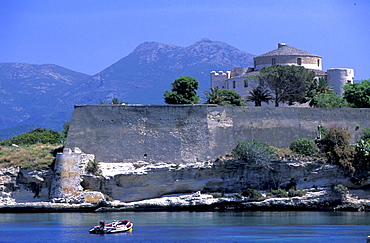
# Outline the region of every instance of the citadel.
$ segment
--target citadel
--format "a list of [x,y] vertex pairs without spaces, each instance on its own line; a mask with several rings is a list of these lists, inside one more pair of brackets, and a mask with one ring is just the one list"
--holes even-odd
[[[259,107],[245,106],[232,107],[207,104],[187,105],[101,105],[75,105],[66,143],[62,153],[57,153],[53,169],[42,171],[17,167],[0,169],[0,212],[98,211],[175,210],[324,210],[370,211],[370,177],[354,180],[337,165],[313,158],[292,157],[280,154],[267,167],[235,158],[230,153],[239,141],[254,140],[267,143],[276,148],[287,148],[293,140],[302,138],[316,139],[318,127],[344,127],[351,135],[349,143],[353,144],[361,138],[363,128],[370,127],[370,109],[358,108]],[[299,65],[315,72],[317,77],[326,77],[339,95],[343,93],[341,88],[344,84],[354,82],[354,69],[336,69],[322,70],[322,58],[281,43],[278,49],[254,58],[254,68],[235,68],[226,72],[211,72],[211,87],[234,90],[242,95],[257,85],[246,78],[258,74],[259,69],[275,64],[284,65]],[[244,190],[250,188],[267,192],[270,188],[285,188],[293,183],[298,188],[306,191],[306,195],[280,198],[266,195],[256,200],[238,195]],[[339,184],[351,190],[348,195],[336,192],[333,188]],[[214,198],[211,193],[226,197]]]
[[[296,48],[285,44],[286,43],[279,43],[277,49],[261,55],[254,58],[254,67],[240,67],[232,68],[232,71],[225,71],[227,72],[219,71],[220,72],[212,71],[210,74],[210,87],[213,88],[217,87],[220,89],[234,90],[242,96],[248,94],[248,92],[259,85],[257,82],[252,79],[247,79],[258,74],[259,69],[273,65],[291,65],[302,66],[309,70],[315,72],[317,78],[323,77],[327,78],[329,85],[333,87],[335,92],[341,97],[344,93],[342,88],[345,84],[354,82],[354,70],[349,68],[331,68],[326,71],[322,71],[322,57]],[[253,105],[251,103],[247,105]]]

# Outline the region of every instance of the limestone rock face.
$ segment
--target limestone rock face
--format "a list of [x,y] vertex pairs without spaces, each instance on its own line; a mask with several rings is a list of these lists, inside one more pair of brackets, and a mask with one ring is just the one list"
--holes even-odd
[[52,176],[52,171],[49,170],[37,171],[30,169],[24,169],[17,167],[11,167],[0,170],[0,201],[5,204],[15,203],[30,202],[34,202],[49,201],[49,194],[50,184]]
[[340,183],[348,187],[354,186],[346,176],[344,175],[339,167],[320,162],[310,161],[303,162],[299,161],[278,161],[272,162],[272,170],[268,169],[241,161],[230,158],[226,158],[211,162],[202,162],[182,164],[151,164],[143,162],[131,163],[100,163],[100,168],[102,172],[102,176],[84,175],[82,185],[87,190],[99,191],[110,196],[115,200],[126,202],[160,197],[167,194],[186,193],[198,191],[207,192],[234,193],[239,193],[248,188],[252,188],[260,190],[272,188],[283,187],[289,185],[293,185],[297,188],[313,188],[311,187],[329,188]]
[[[31,203],[32,207],[49,207],[61,208],[56,204],[65,205],[108,205],[106,200],[111,199],[124,205],[127,209],[132,208],[144,207],[176,208],[217,204],[234,204],[233,207],[244,208],[319,208],[323,205],[334,207],[341,205],[342,209],[369,208],[370,196],[368,191],[352,183],[339,167],[314,160],[280,160],[271,162],[271,168],[267,168],[240,160],[236,160],[230,156],[220,157],[215,161],[211,161],[177,164],[179,163],[149,163],[144,161],[120,163],[108,163],[100,162],[95,174],[91,172],[89,163],[94,160],[94,155],[82,153],[78,148],[71,150],[66,148],[64,153],[57,156],[57,160],[54,170],[39,171],[16,168],[0,169],[0,205],[20,205]],[[303,197],[281,198],[271,198],[267,197],[262,201],[246,202],[236,197],[232,199],[216,199],[207,194],[214,191],[222,195],[237,194],[249,188],[256,189],[262,191],[274,188],[288,188],[292,186],[305,189],[308,193]],[[348,187],[350,193],[347,198],[342,195],[336,195],[330,188],[339,184]],[[182,194],[192,194],[176,198],[167,195]],[[365,188],[369,181],[364,181],[361,187]],[[134,202],[143,201],[139,205]]]

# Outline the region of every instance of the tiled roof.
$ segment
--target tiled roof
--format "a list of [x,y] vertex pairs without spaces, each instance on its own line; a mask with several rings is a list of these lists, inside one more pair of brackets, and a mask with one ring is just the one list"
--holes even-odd
[[320,56],[310,53],[303,51],[288,45],[282,45],[284,46],[280,46],[279,48],[269,52],[256,57],[254,58],[263,57],[275,56],[292,55],[303,56],[316,57],[320,57]]
[[256,76],[260,74],[260,72],[258,71],[250,71],[252,72],[248,72],[241,74],[243,75],[233,76],[230,78],[243,78],[251,76]]
[[328,74],[325,72],[326,71],[316,69],[307,69],[314,72],[315,72],[316,76],[324,76]]

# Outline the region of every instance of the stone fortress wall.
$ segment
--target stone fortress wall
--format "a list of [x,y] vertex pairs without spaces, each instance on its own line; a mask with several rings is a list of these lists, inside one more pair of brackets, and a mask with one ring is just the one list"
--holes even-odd
[[219,156],[229,153],[238,141],[244,141],[254,139],[261,142],[266,142],[273,146],[281,148],[286,147],[294,140],[305,137],[313,139],[317,136],[317,126],[321,125],[328,128],[335,126],[348,129],[352,136],[351,143],[355,143],[361,137],[361,128],[370,127],[370,109],[318,108],[307,108],[285,107],[272,108],[268,107],[226,107],[214,105],[79,105],[74,108],[66,148],[79,147],[83,153],[94,154],[97,162],[130,162],[143,161],[151,163],[182,163],[214,160]]

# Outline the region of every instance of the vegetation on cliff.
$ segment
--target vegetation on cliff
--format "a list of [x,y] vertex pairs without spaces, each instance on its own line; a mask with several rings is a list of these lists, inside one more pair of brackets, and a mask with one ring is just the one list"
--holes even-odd
[[38,170],[45,169],[49,169],[53,163],[56,149],[60,148],[61,145],[39,144],[32,145],[25,145],[13,147],[11,146],[0,146],[0,168],[15,167],[21,167],[27,169],[33,169]]
[[237,142],[237,143],[236,147],[232,150],[232,152],[237,158],[245,160],[250,163],[253,163],[262,166],[266,168],[270,168],[270,164],[271,162],[275,157],[274,149],[272,148],[266,143],[259,142],[255,140],[253,140],[249,141]]
[[62,133],[59,133],[51,130],[38,128],[34,130],[9,139],[0,141],[0,167],[7,167],[18,166],[24,168],[37,169],[35,170],[44,169],[49,169],[53,162],[57,150],[63,147],[61,143],[65,137],[68,131],[69,124],[66,124]]
[[[268,144],[255,141],[256,140],[248,141],[238,142],[236,146],[232,151],[233,156],[243,160],[247,163],[256,164],[264,167],[268,169],[272,168],[272,164],[275,159],[282,160],[304,160],[310,158],[323,163],[327,163],[340,166],[345,174],[350,177],[355,184],[360,185],[369,177],[370,167],[370,129],[367,128],[363,129],[363,135],[355,146],[349,144],[350,133],[346,130],[341,128],[333,127],[329,129],[321,128],[321,138],[315,141],[307,138],[303,138],[293,141],[289,148],[277,149],[272,149]],[[274,195],[280,195],[290,193],[289,195],[299,195],[303,192],[297,191],[290,191],[296,184],[292,177],[292,181],[280,189],[280,185],[270,186],[272,190],[284,189],[286,192],[278,191],[270,191]]]
[[11,146],[12,144],[21,145],[42,144],[53,144],[60,143],[62,138],[61,134],[55,131],[54,131],[47,129],[38,128],[31,131],[12,138],[0,141],[0,145]]
[[318,152],[317,146],[313,140],[306,138],[301,138],[292,142],[289,147],[291,150],[299,154],[300,154],[307,156],[311,156]]

